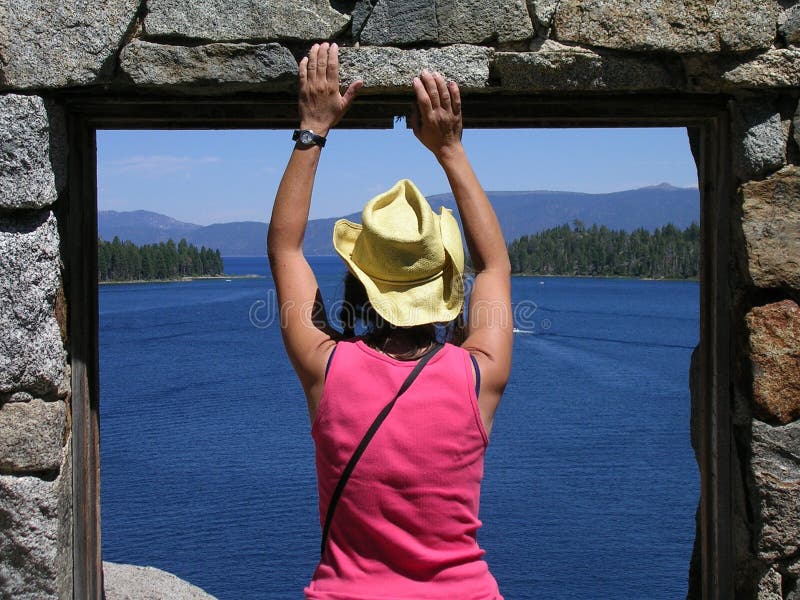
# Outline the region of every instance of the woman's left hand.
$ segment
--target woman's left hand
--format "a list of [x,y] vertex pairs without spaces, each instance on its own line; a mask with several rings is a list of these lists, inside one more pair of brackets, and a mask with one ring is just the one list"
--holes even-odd
[[349,108],[363,84],[361,80],[353,81],[343,95],[340,94],[338,45],[326,43],[314,44],[306,57],[302,59],[299,65],[299,109],[301,129],[312,129],[317,135],[326,136],[329,130],[339,122]]

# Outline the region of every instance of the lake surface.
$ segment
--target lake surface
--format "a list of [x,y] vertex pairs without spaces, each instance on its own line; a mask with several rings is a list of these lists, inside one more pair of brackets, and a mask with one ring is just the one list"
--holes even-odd
[[[690,446],[688,372],[690,353],[698,340],[699,288],[696,282],[520,277],[513,280],[516,329],[512,377],[496,418],[486,458],[479,543],[506,599],[555,598],[585,599],[610,598],[673,599],[684,597],[694,532],[694,515],[699,495],[699,477]],[[100,317],[102,546],[104,560],[154,566],[176,574],[224,600],[299,598],[317,563],[319,532],[312,442],[303,394],[281,346],[271,278],[102,286],[100,290]],[[328,305],[341,296],[343,268],[337,257],[311,259]],[[267,273],[266,259],[227,258],[226,273]]]

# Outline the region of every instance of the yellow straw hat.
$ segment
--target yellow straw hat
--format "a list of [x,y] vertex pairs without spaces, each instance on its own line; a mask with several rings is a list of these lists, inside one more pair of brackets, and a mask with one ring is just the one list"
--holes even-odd
[[405,327],[430,323],[451,321],[460,313],[464,298],[463,280],[464,254],[460,230],[451,210],[442,207],[439,215],[435,214],[426,199],[410,180],[405,179],[396,183],[392,188],[369,201],[362,211],[362,225],[341,218],[334,224],[333,245],[350,270],[364,286],[372,306],[381,317],[393,325]]

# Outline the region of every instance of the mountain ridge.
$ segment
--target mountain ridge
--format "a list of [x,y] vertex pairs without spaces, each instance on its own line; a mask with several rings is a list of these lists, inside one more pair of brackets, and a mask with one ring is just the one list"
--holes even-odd
[[[590,226],[594,224],[630,231],[642,227],[650,231],[670,223],[682,229],[699,220],[699,190],[695,188],[680,188],[667,183],[616,192],[598,193],[541,190],[521,191],[488,191],[487,195],[495,208],[507,243],[519,237],[580,220]],[[267,222],[243,221],[213,224],[204,226],[181,221],[154,211],[138,210],[134,211],[98,211],[98,235],[108,241],[117,236],[140,245],[184,238],[191,244],[219,249],[224,256],[266,256]],[[310,255],[330,255],[334,253],[331,240],[332,225],[339,217],[360,222],[360,211],[348,215],[310,220],[306,232],[304,251]],[[428,196],[428,200],[437,212],[440,205],[456,212],[454,198],[450,192]]]

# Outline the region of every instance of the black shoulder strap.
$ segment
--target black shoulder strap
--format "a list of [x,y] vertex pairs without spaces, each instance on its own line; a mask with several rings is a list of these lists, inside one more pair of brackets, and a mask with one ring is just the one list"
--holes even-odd
[[392,409],[398,399],[410,386],[417,377],[423,368],[438,352],[444,346],[437,344],[419,360],[394,397],[379,413],[361,440],[345,468],[330,499],[323,529],[320,551],[320,555],[324,554],[326,546],[332,519],[337,505],[344,488],[357,463],[377,431]]

